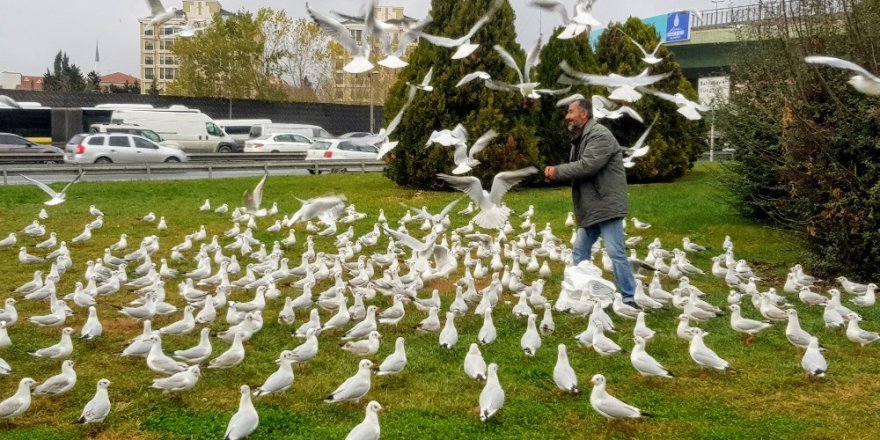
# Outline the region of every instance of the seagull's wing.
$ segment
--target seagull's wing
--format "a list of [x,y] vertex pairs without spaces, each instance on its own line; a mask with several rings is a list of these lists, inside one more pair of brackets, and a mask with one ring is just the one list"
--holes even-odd
[[480,180],[474,176],[455,176],[443,174],[437,174],[438,178],[450,184],[452,187],[465,193],[481,206],[485,199],[485,198]]
[[395,116],[389,123],[386,129],[384,134],[386,138],[395,130],[402,120],[403,115],[408,108],[411,104],[413,100],[415,94],[416,88],[415,86],[409,86],[409,92],[407,101],[403,105],[400,110]]
[[556,106],[560,107],[565,106],[567,106],[576,101],[580,99],[586,99],[583,95],[579,93],[575,93],[575,94],[569,96],[565,98],[563,98],[557,101]]
[[433,44],[439,46],[449,48],[455,47],[461,45],[468,38],[457,38],[455,39],[447,37],[439,36],[423,33],[421,37]]
[[66,194],[68,190],[73,184],[77,183],[80,179],[85,173],[83,170],[73,181],[70,182],[62,189],[61,194]]
[[447,215],[462,199],[463,198],[457,198],[457,199],[451,202],[445,206],[437,216],[437,217],[441,219]]
[[564,24],[568,24],[570,20],[566,7],[561,0],[532,0],[527,4],[549,11],[559,13],[561,16]]
[[496,0],[485,14],[471,27],[469,31],[464,37],[465,40],[472,38],[480,28],[486,24],[494,13],[504,4],[506,0]]
[[60,194],[56,192],[47,185],[41,182],[20,174],[18,175],[41,189],[53,198],[58,198]]
[[520,83],[526,83],[523,73],[512,56],[512,55],[499,45],[494,46],[495,51],[499,54],[504,64],[517,72]]
[[389,235],[402,244],[407,246],[414,250],[418,251],[422,251],[426,249],[427,245],[423,242],[415,238],[408,234],[397,231],[398,230],[391,229],[386,226],[382,227],[388,236]]
[[518,90],[518,88],[512,85],[505,82],[489,79],[484,82],[484,84],[488,89],[493,90],[501,90],[503,91]]
[[[642,86],[648,86],[669,76],[671,72],[655,75],[650,75],[631,77],[626,77],[614,74],[606,76],[602,75],[588,74],[576,71],[564,59],[560,64],[561,69],[569,78],[564,81],[569,81],[574,80],[593,85],[608,87],[612,87],[629,86],[633,87]],[[571,82],[563,82],[564,75],[560,79],[562,83],[568,84]]]
[[507,171],[499,173],[494,177],[492,186],[489,197],[492,202],[496,204],[500,204],[503,197],[511,188],[519,183],[528,176],[538,173],[538,169],[532,166],[513,171]]
[[488,80],[491,78],[489,74],[483,71],[476,71],[465,75],[456,85],[456,87],[462,86],[476,79]]
[[591,100],[594,111],[597,109],[612,109],[615,105],[614,103],[605,97],[600,95],[592,95]]
[[468,157],[472,158],[478,153],[482,151],[498,134],[495,130],[490,129],[474,142],[470,149]]
[[868,77],[872,78],[876,81],[880,81],[880,78],[874,75],[861,66],[849,61],[837,58],[825,56],[809,56],[805,58],[805,62],[813,64],[822,64],[837,68],[849,70],[853,71]]
[[148,4],[151,10],[151,15],[156,16],[166,12],[165,8],[162,4],[160,0],[147,0],[147,4]]
[[266,172],[263,177],[252,192],[250,192],[250,198],[246,193],[245,197],[245,201],[246,207],[255,211],[259,209],[262,201],[263,190],[265,182],[268,176],[268,172]]
[[431,66],[431,67],[424,77],[421,83],[422,87],[430,85],[431,80],[433,75],[433,66]]
[[531,69],[538,65],[540,62],[541,38],[539,37],[536,43],[532,48],[528,54],[523,68],[523,75],[526,82],[530,81],[530,75]]
[[639,87],[638,90],[648,93],[657,97],[664,100],[674,103],[678,103],[675,96],[665,93],[656,90],[651,88],[645,87]]
[[568,86],[560,89],[535,89],[534,92],[539,94],[550,95],[559,95],[567,93],[570,91],[572,86]]
[[630,36],[620,28],[618,26],[617,30],[619,31],[629,39],[633,44],[637,46],[641,53],[646,57],[649,55],[642,45],[638,43],[635,39]]
[[635,110],[628,106],[622,106],[616,111],[619,111],[628,115],[632,118],[640,122],[640,123],[644,123],[644,121],[642,117]]
[[467,147],[466,143],[460,143],[456,144],[453,155],[453,160],[456,165],[463,164],[467,161],[468,157]]
[[644,143],[652,128],[656,122],[660,114],[654,116],[655,117],[651,124],[645,131],[631,148],[629,151],[634,151],[641,147]]
[[663,44],[663,40],[659,41],[653,50],[650,55],[656,57],[656,55],[659,49]]
[[310,9],[306,2],[306,8],[307,12],[320,27],[326,33],[332,38],[353,54],[363,54],[364,48],[358,45],[352,36],[349,30],[337,20],[325,14]]

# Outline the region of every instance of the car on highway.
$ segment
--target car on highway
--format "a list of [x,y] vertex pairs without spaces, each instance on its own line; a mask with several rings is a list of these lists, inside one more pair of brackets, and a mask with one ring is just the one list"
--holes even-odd
[[90,125],[89,132],[93,134],[98,133],[118,133],[138,135],[146,138],[161,145],[173,148],[181,148],[180,144],[174,141],[169,141],[165,140],[157,133],[153,130],[136,125],[132,125],[108,123],[99,123]]
[[246,141],[244,147],[244,153],[306,153],[313,144],[313,140],[301,134],[291,133],[279,133],[277,134],[267,135]]
[[339,136],[339,139],[364,138],[363,137],[373,136],[371,133],[367,132],[349,132]]
[[343,159],[356,160],[375,160],[379,150],[373,145],[366,144],[362,145],[357,144],[345,139],[317,140],[309,150],[306,157],[307,160]]
[[164,146],[139,135],[100,133],[98,134],[78,135],[73,138],[81,137],[76,145],[67,143],[64,160],[69,163],[112,163],[185,162],[189,161],[189,156],[179,149]]
[[[54,146],[38,144],[18,135],[7,133],[0,133],[0,155],[9,154],[9,155],[22,154],[46,154],[63,155],[64,151]],[[50,163],[55,161],[46,161]]]

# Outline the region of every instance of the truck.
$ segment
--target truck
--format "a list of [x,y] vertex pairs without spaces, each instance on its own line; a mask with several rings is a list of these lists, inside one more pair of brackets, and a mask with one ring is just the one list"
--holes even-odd
[[134,109],[114,110],[111,117],[111,123],[118,124],[135,125],[153,130],[163,139],[180,145],[181,149],[187,152],[215,152],[224,153],[241,152],[242,148],[209,116],[194,109],[179,108],[175,109]]

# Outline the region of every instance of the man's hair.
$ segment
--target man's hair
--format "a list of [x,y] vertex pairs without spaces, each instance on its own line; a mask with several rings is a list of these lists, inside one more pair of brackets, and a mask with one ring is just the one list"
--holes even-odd
[[576,103],[580,109],[585,111],[590,115],[588,116],[592,117],[592,106],[590,102],[588,102],[585,98],[581,98],[574,101]]

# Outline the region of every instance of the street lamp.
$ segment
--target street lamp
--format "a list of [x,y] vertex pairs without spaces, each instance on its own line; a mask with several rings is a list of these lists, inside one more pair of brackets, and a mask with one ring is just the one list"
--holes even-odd
[[718,4],[721,3],[725,2],[727,0],[711,0],[711,2],[715,4],[715,19],[716,25],[720,24],[720,20],[718,15],[719,9]]
[[370,106],[370,133],[373,134],[375,133],[374,126],[375,126],[374,111],[374,94],[373,79],[374,75],[378,75],[380,73],[377,71],[372,71],[369,75],[370,100],[369,104]]

